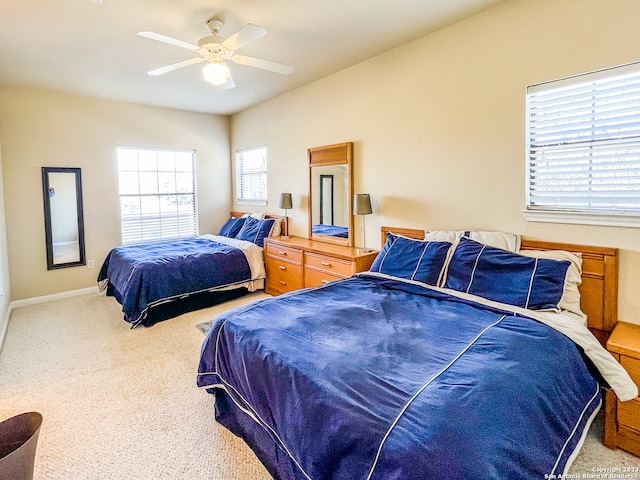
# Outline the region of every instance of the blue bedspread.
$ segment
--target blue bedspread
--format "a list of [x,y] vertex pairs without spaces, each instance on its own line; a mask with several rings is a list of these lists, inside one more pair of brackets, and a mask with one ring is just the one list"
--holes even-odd
[[216,419],[244,438],[275,478],[327,480],[389,479],[538,479],[560,474],[601,402],[600,389],[573,341],[540,322],[408,283],[365,274],[310,290],[297,291],[227,312],[215,320],[203,345],[197,383],[216,395]]
[[312,228],[313,234],[333,236],[337,237],[346,238],[348,237],[348,228],[339,226],[320,224],[315,224]]
[[251,280],[251,272],[246,257],[240,249],[204,238],[192,238],[188,239],[114,248],[105,259],[98,277],[98,282],[108,281],[107,294],[115,296],[122,305],[125,320],[134,325],[141,323],[148,309],[155,305],[187,295]]

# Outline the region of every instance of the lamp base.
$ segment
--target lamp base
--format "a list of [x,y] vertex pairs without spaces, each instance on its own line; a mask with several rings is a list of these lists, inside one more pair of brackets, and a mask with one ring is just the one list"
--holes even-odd
[[374,250],[370,248],[357,248],[356,251],[357,254],[368,253],[370,253]]
[[283,239],[288,239],[291,237],[288,235],[281,235],[280,238]]

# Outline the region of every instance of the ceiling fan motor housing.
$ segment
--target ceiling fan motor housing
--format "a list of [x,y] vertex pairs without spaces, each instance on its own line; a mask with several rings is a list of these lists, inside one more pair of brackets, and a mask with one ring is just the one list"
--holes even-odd
[[208,36],[202,38],[198,41],[198,45],[202,53],[206,56],[213,54],[220,53],[226,54],[227,49],[221,44],[225,39],[224,37],[216,36]]

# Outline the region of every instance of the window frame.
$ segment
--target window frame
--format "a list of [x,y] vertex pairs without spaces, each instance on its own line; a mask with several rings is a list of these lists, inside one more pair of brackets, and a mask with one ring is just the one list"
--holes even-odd
[[[267,176],[268,166],[267,149],[266,145],[259,145],[257,146],[236,150],[235,155],[235,169],[234,173],[235,179],[234,183],[236,204],[241,205],[267,206],[268,191]],[[244,177],[250,175],[261,175],[261,180],[264,184],[264,189],[262,193],[264,197],[258,198],[251,198],[243,197],[242,194],[244,190],[241,185],[243,181]],[[244,173],[241,167],[242,156],[253,151],[264,151],[264,170]]]
[[[525,208],[522,213],[527,221],[628,227],[640,227],[640,208],[623,209],[619,207],[603,208],[573,207],[558,205],[534,205],[531,196],[535,166],[532,162],[534,148],[541,147],[532,143],[532,129],[531,97],[536,93],[558,89],[564,87],[576,86],[589,83],[593,85],[592,91],[596,92],[600,86],[596,86],[595,82],[640,72],[640,62],[632,63],[604,69],[528,86],[526,92],[525,170]],[[600,145],[597,140],[581,142],[589,145],[589,152]],[[640,194],[640,185],[632,185],[632,192]],[[633,113],[634,120],[640,121],[640,110],[637,114]],[[640,133],[633,135],[635,142],[640,142]],[[608,166],[606,172],[614,172],[615,168]],[[558,145],[567,143],[568,136],[564,138],[565,142],[558,141]],[[607,167],[605,160],[597,166]],[[611,135],[610,139],[614,140],[620,136]],[[619,149],[627,148],[620,142]],[[588,172],[596,171],[589,167]],[[640,84],[640,79],[634,82]],[[601,121],[602,117],[597,118]]]
[[[118,196],[120,203],[120,217],[121,239],[122,245],[136,245],[194,237],[199,235],[197,191],[196,149],[186,149],[146,147],[127,145],[117,145],[116,150],[116,171],[118,178]],[[137,213],[128,219],[129,223],[137,223],[133,217],[139,216],[140,231],[138,235],[131,233],[132,228],[126,226],[126,220],[123,216],[123,202],[125,198],[139,199],[141,207]],[[178,197],[190,197],[192,208],[184,209],[189,212],[186,224],[179,219],[184,216],[177,201],[175,214],[162,211],[162,200],[171,204],[171,196]],[[142,220],[142,206],[144,198],[153,201],[153,197],[157,197],[158,201],[157,215],[154,220],[146,222]],[[157,192],[141,192],[140,177],[141,172],[149,174],[154,172],[157,176]],[[136,169],[121,169],[120,160],[120,150],[134,151],[138,162]],[[123,192],[122,174],[128,172],[136,172],[138,187],[137,193],[129,192]],[[152,152],[155,156],[155,170],[140,169],[141,152]],[[180,170],[175,162],[176,154],[187,154],[191,156],[191,170]],[[161,173],[174,175],[174,185],[172,190],[163,192],[161,186]],[[190,183],[191,191],[180,192],[178,174],[191,173]],[[162,169],[158,164],[160,154],[173,154],[173,169]],[[160,230],[163,216],[165,220],[165,229],[160,236],[150,235],[149,227],[155,222],[160,222]]]

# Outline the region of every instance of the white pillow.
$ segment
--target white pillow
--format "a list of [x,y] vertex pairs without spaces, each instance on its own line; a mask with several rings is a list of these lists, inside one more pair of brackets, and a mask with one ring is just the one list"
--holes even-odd
[[259,220],[263,220],[265,216],[265,213],[263,212],[257,212],[253,213],[246,213],[242,215],[242,218],[250,217],[249,216]]
[[425,230],[424,239],[426,241],[446,241],[456,245],[464,233],[463,231],[433,231]]
[[520,236],[513,234],[501,232],[475,231],[471,231],[469,237],[473,240],[486,245],[510,251],[515,253],[519,251],[520,247]]
[[501,232],[481,231],[431,231],[425,230],[425,240],[436,241],[447,241],[455,245],[457,244],[462,236],[466,236],[475,241],[492,247],[499,248],[512,252],[517,253],[520,247],[520,236],[513,234]]
[[517,253],[526,256],[536,258],[545,258],[559,261],[568,260],[571,264],[567,272],[567,277],[565,280],[565,285],[563,295],[558,305],[560,309],[568,311],[580,316],[581,318],[586,319],[586,314],[581,310],[580,303],[580,299],[579,286],[582,282],[581,276],[582,268],[582,260],[581,253],[575,252],[576,253],[560,250],[522,250]]
[[282,231],[282,227],[284,220],[283,218],[275,218],[275,221],[272,229],[269,235],[271,237],[276,237],[280,236]]

